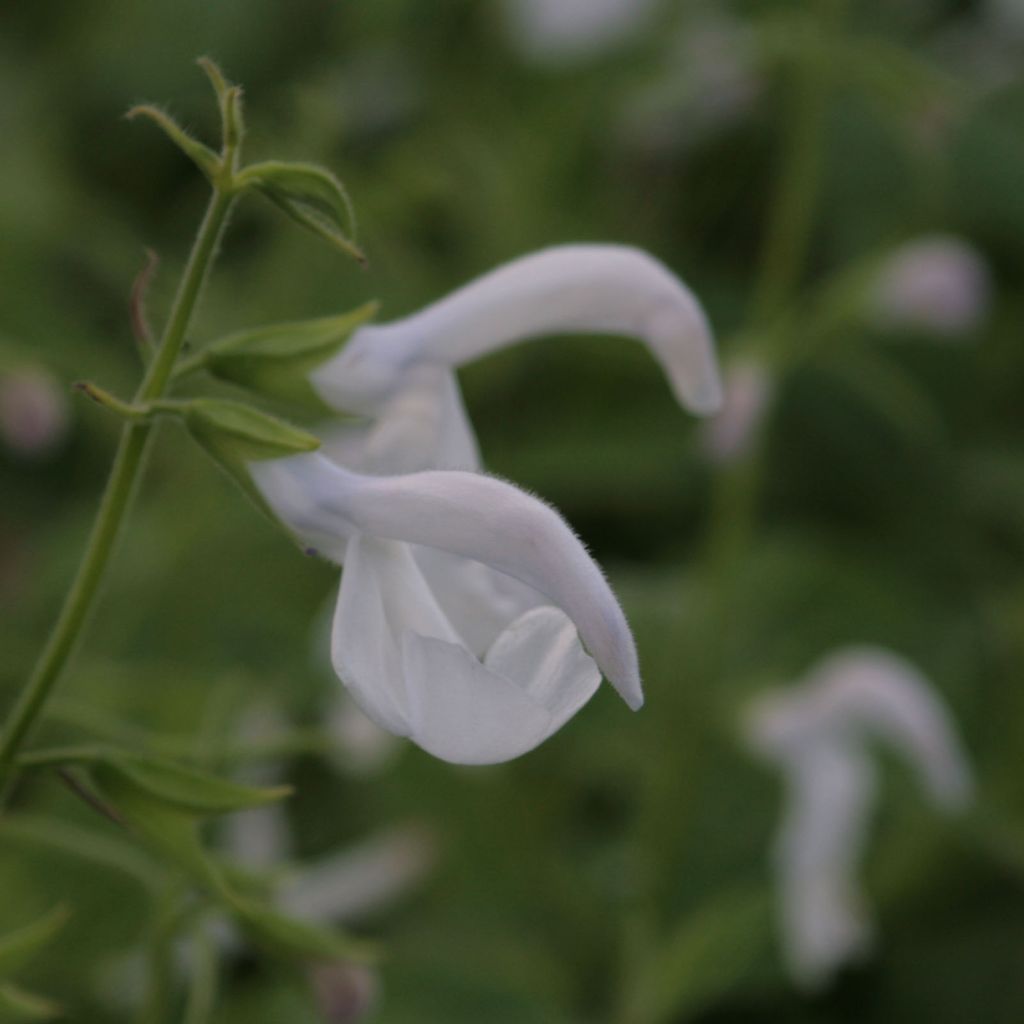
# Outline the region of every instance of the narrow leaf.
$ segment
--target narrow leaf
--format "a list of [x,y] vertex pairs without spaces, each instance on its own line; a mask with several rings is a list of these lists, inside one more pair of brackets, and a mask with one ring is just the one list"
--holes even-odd
[[235,906],[235,914],[253,938],[263,945],[286,955],[308,960],[345,960],[366,963],[376,959],[376,952],[372,944],[354,939],[340,932],[286,916],[264,905],[239,901]]
[[761,887],[742,887],[718,897],[691,916],[650,956],[635,982],[627,1008],[627,1019],[648,1022],[680,1022],[690,1019],[752,981],[762,980],[770,946],[770,901],[768,892]]
[[293,219],[335,245],[362,264],[366,264],[366,257],[355,243],[355,215],[351,201],[342,183],[326,169],[310,164],[269,161],[249,166],[238,176],[237,185],[241,188],[252,188],[261,192]]
[[117,753],[106,756],[104,762],[110,771],[120,775],[128,782],[147,794],[178,809],[198,815],[220,814],[263,805],[280,800],[292,791],[288,786],[264,788],[245,785],[161,759],[132,754]]
[[63,1010],[57,1003],[9,984],[0,984],[0,1021],[41,1021],[50,1020],[62,1016]]
[[14,976],[42,950],[63,927],[69,916],[67,908],[58,907],[31,924],[0,938],[0,979]]
[[158,854],[211,893],[224,895],[226,884],[219,867],[206,853],[201,843],[194,815],[170,805],[164,800],[153,797],[122,772],[108,764],[100,763],[92,769],[93,778],[103,794],[117,810],[128,827]]

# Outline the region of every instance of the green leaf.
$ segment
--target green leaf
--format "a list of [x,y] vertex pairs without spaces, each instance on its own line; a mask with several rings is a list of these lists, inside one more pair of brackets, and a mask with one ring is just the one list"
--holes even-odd
[[57,907],[38,920],[14,932],[0,938],[0,978],[8,978],[14,976],[27,964],[49,943],[65,924],[69,916],[67,908]]
[[[102,793],[132,830],[158,854],[173,865],[234,915],[255,940],[272,950],[305,959],[341,959],[367,961],[372,957],[372,948],[334,931],[289,918],[248,896],[242,896],[230,881],[227,871],[203,848],[194,814],[152,795],[148,788],[141,788],[137,779],[107,763],[100,763],[93,768],[93,777]],[[153,781],[147,776],[147,785]]]
[[216,153],[185,130],[168,113],[153,105],[146,104],[133,107],[124,115],[130,120],[140,117],[146,117],[160,127],[172,142],[190,158],[212,182],[221,171],[221,161]]
[[241,189],[254,189],[262,193],[293,219],[330,242],[362,264],[366,264],[366,257],[355,243],[355,215],[351,201],[344,187],[336,177],[324,168],[311,164],[268,161],[246,167],[236,179],[236,186]]
[[377,959],[377,952],[373,944],[351,938],[343,933],[289,917],[261,904],[239,900],[234,905],[235,913],[240,922],[255,940],[274,951],[307,960],[343,960],[367,963]]
[[289,786],[267,788],[248,786],[161,759],[126,753],[117,753],[104,756],[103,761],[108,770],[150,796],[180,810],[197,815],[215,815],[265,805],[279,800],[292,793]]
[[379,304],[372,302],[342,315],[266,326],[233,334],[215,341],[193,360],[196,367],[204,367],[217,377],[267,395],[305,404],[323,405],[309,383],[308,374],[337,353],[356,329],[376,314]]
[[100,792],[116,810],[126,825],[160,856],[210,892],[222,896],[228,891],[221,869],[207,854],[202,845],[194,814],[177,808],[161,798],[154,797],[123,772],[102,761],[91,769],[91,774]]
[[62,1015],[62,1009],[57,1003],[9,984],[0,984],[0,1021],[35,1021],[50,1020]]
[[633,986],[624,1019],[646,1022],[679,1022],[697,1015],[753,979],[760,981],[770,945],[771,927],[770,893],[762,887],[744,886],[719,896],[682,922],[679,928],[647,958]]

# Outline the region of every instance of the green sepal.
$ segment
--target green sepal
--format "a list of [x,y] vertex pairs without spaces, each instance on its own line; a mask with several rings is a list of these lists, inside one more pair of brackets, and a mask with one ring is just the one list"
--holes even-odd
[[320,447],[320,442],[315,436],[276,417],[243,403],[223,399],[197,398],[183,401],[172,400],[151,403],[154,411],[179,417],[196,440],[219,462],[235,473],[247,463],[285,457],[313,451]]
[[240,190],[254,189],[262,193],[294,220],[311,230],[363,264],[368,261],[355,242],[355,216],[352,203],[342,183],[326,169],[313,164],[268,161],[246,167],[235,179],[235,187]]
[[153,105],[145,104],[131,108],[125,115],[130,121],[140,116],[148,118],[161,128],[171,141],[190,158],[211,182],[216,180],[221,170],[221,159],[216,153],[185,130],[168,113]]
[[17,974],[49,943],[65,924],[69,916],[69,911],[63,907],[57,907],[36,921],[10,934],[0,937],[0,979],[7,979]]
[[155,799],[177,809],[197,816],[222,814],[254,807],[264,806],[288,796],[292,791],[289,786],[259,787],[245,785],[163,759],[129,753],[118,752],[105,755],[101,762],[107,771]]
[[336,316],[270,325],[231,334],[212,343],[194,359],[195,368],[202,367],[217,377],[262,394],[327,411],[326,407],[309,382],[310,373],[335,355],[356,329],[376,315],[379,305],[375,302],[369,302],[352,311]]
[[[176,416],[182,420],[193,437],[207,452],[235,481],[254,504],[275,525],[282,529],[281,522],[255,485],[249,467],[252,462],[281,458],[313,451],[320,447],[320,441],[314,436],[247,405],[226,400],[204,398],[184,401],[171,400],[155,402],[150,406],[155,412]],[[285,530],[291,539],[296,539],[289,531]]]
[[8,983],[0,985],[0,1020],[13,1022],[18,1021],[40,1021],[51,1020],[63,1015],[63,1008],[53,1001]]

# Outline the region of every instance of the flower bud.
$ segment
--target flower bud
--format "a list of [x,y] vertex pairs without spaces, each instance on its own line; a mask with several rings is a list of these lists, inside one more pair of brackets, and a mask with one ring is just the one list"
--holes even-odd
[[11,451],[25,458],[42,458],[53,452],[66,435],[68,424],[68,413],[66,400],[55,378],[46,370],[36,367],[23,367],[0,375],[0,438]]
[[739,359],[727,367],[724,376],[723,404],[721,410],[702,424],[700,439],[705,454],[713,463],[724,464],[735,462],[749,452],[755,441],[773,396],[774,382],[766,367],[758,361],[750,359]]
[[871,312],[878,325],[893,328],[922,330],[949,337],[967,334],[977,329],[988,313],[991,287],[988,267],[979,252],[967,242],[954,236],[932,235],[909,242],[896,249],[880,267],[870,299]]

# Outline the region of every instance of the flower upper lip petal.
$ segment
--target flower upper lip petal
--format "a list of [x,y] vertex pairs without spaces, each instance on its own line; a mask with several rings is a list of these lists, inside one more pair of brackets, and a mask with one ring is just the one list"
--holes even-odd
[[426,362],[455,368],[521,339],[560,333],[598,333],[628,335],[644,340],[662,365],[680,404],[701,415],[715,411],[721,403],[721,388],[709,324],[694,295],[666,266],[650,255],[634,247],[606,244],[578,244],[553,247],[510,261],[414,314],[389,324],[361,326],[340,354],[313,372],[310,381],[328,403],[350,411],[371,413],[402,384],[410,365]]

